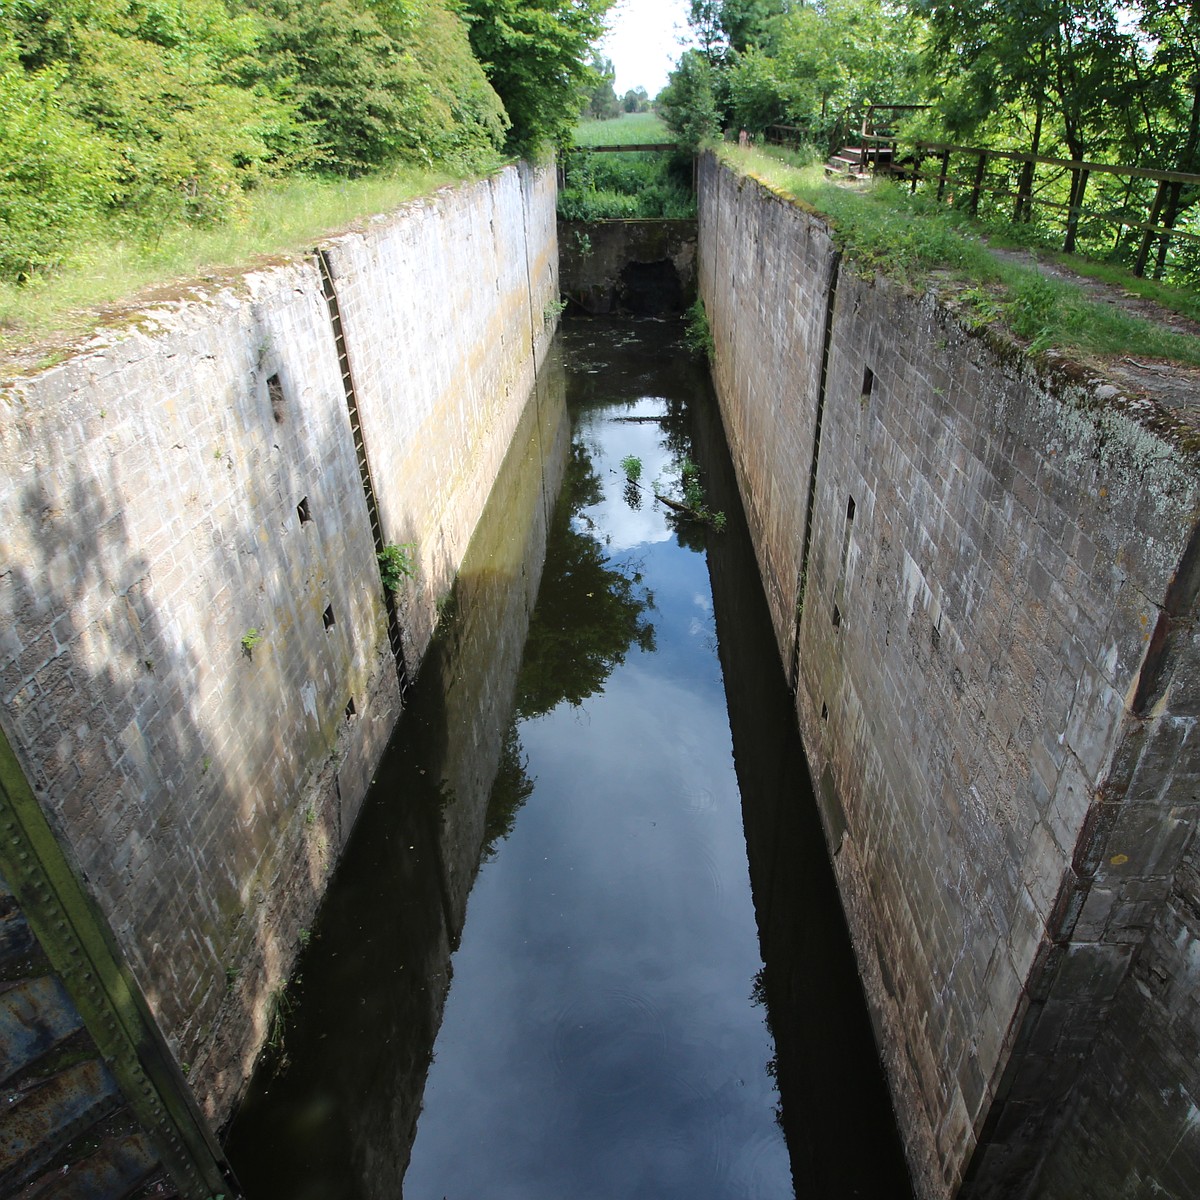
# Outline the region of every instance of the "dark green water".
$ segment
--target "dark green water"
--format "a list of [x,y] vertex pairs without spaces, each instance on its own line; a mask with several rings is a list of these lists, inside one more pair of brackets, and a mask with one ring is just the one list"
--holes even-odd
[[[706,376],[680,349],[676,324],[569,324],[517,438],[435,644],[301,963],[280,1048],[264,1062],[229,1133],[228,1151],[249,1197],[525,1200],[903,1197],[910,1195],[797,736]],[[727,514],[723,532],[676,520],[651,495],[653,484],[674,495],[684,459],[698,463],[709,506]],[[629,485],[620,463],[637,456],[645,491]]]

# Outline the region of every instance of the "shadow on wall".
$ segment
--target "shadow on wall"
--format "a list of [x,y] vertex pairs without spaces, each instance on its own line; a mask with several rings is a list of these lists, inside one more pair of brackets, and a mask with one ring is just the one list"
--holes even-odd
[[286,1022],[281,1021],[229,1131],[228,1151],[248,1196],[320,1196],[325,1200],[398,1196],[410,1151],[466,904],[479,864],[506,833],[532,785],[525,774],[512,713],[522,647],[539,587],[554,500],[568,457],[570,430],[564,405],[561,370],[550,361],[543,369],[456,580],[392,745],[376,773],[372,794],[326,898],[288,993]]
[[[347,827],[336,779],[339,754],[353,719],[328,686],[331,664],[325,641],[338,632],[319,623],[325,609],[294,599],[320,589],[295,589],[259,558],[266,529],[243,527],[224,506],[199,518],[197,532],[218,551],[222,576],[200,575],[175,559],[187,543],[143,549],[113,497],[124,493],[111,460],[105,477],[88,476],[77,463],[39,474],[17,501],[36,557],[13,565],[6,582],[10,640],[19,628],[28,640],[7,667],[7,718],[30,779],[64,845],[80,864],[180,1061],[207,1106],[241,1084],[237,1068],[250,1026],[264,1034],[275,992],[292,961],[299,924],[316,902]],[[181,589],[216,605],[232,590],[268,616],[255,626],[229,615],[218,642],[187,626]],[[292,746],[269,701],[298,677],[327,684],[301,698],[311,716],[310,745]],[[285,812],[279,762],[300,759],[311,766],[305,797]],[[306,583],[318,577],[298,512],[283,536],[297,539]],[[211,718],[216,704],[233,715],[222,729]],[[215,1062],[235,1068],[217,1074]]]

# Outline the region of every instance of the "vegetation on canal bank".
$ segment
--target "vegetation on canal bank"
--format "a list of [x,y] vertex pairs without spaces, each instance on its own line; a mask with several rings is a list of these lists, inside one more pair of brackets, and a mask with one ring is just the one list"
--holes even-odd
[[566,151],[561,160],[565,182],[558,195],[558,214],[564,220],[647,219],[693,219],[696,215],[695,197],[692,190],[692,154],[684,152],[615,152],[595,153],[584,150]]
[[[1093,258],[1124,264],[1181,286],[1195,286],[1200,273],[1200,7],[1161,0],[1091,0],[1086,4],[1017,0],[1003,4],[974,0],[904,0],[884,6],[869,0],[830,0],[808,5],[782,0],[691,0],[689,20],[696,48],[685,51],[655,105],[686,146],[744,131],[753,138],[814,147],[820,158],[863,143],[862,134],[885,134],[897,138],[901,162],[914,153],[915,144],[971,146],[999,154],[983,187],[966,188],[972,208],[1035,239],[1064,244],[1064,225],[1070,224],[1069,242]],[[1006,165],[1005,155],[1033,155],[1041,164]],[[1079,169],[1085,163],[1134,168],[1131,172]]]
[[[828,218],[834,239],[858,270],[881,274],[916,290],[937,279],[938,288],[960,305],[967,320],[982,327],[999,320],[1038,352],[1051,348],[1084,356],[1160,358],[1200,367],[1200,337],[1174,332],[1164,326],[1088,297],[1078,284],[1050,277],[1035,268],[994,254],[985,238],[991,233],[985,225],[882,181],[866,187],[845,187],[828,180],[821,165],[782,151],[718,145],[715,152],[733,170],[758,180],[776,193]],[[1141,279],[1138,290],[1165,307],[1194,318],[1198,316],[1195,296]],[[1086,266],[1071,259],[1073,270]],[[1119,275],[1123,286],[1132,279]]]
[[0,353],[83,330],[104,314],[78,311],[120,301],[149,286],[244,264],[257,255],[282,253],[445,183],[489,172],[515,155],[537,156],[548,142],[568,140],[596,74],[592,51],[611,0],[303,0],[12,0],[0,29]]

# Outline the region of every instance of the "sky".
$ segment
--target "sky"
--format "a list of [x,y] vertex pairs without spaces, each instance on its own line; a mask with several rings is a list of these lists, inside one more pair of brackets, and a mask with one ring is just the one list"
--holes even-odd
[[619,0],[609,15],[610,32],[600,45],[600,53],[613,61],[616,72],[615,89],[618,96],[637,86],[644,86],[652,99],[666,83],[668,75],[682,52],[681,38],[688,37],[687,14],[689,7],[688,0]]

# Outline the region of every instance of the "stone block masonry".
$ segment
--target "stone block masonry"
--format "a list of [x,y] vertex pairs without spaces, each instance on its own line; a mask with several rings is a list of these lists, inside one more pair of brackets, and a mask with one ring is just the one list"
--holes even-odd
[[826,831],[920,1197],[1192,1196],[1200,1193],[1200,1025],[1196,905],[1197,721],[1200,470],[1192,440],[1165,408],[1027,356],[997,335],[967,331],[932,293],[918,298],[841,260],[822,220],[707,160],[700,175],[700,281],[716,344],[715,379],[784,661],[789,666]]
[[397,599],[406,660],[413,670],[430,640],[438,598],[449,589],[552,334],[557,292],[553,174],[512,167],[489,179],[440,192],[322,246],[334,280],[380,520],[372,531],[326,298],[315,258],[292,260],[155,305],[55,368],[4,385],[0,451],[0,690],[5,731],[59,838],[103,912],[207,1113],[218,1122],[227,1115],[269,1026],[271,1008],[402,707],[376,559],[378,543],[413,543],[418,572]]

